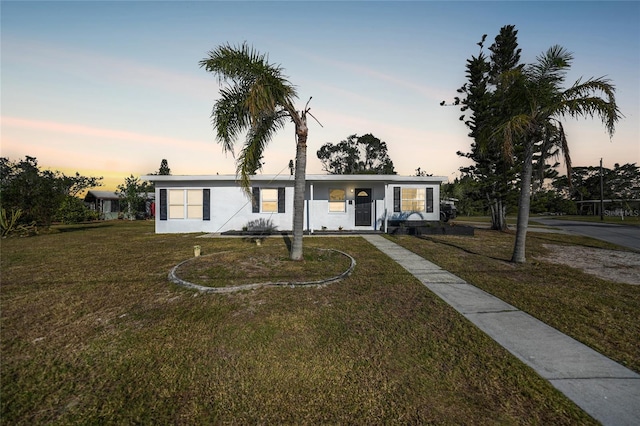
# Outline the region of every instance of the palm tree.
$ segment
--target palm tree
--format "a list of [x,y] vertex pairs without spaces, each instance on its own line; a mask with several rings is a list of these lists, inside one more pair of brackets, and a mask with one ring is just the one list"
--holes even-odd
[[543,162],[551,150],[559,150],[563,153],[570,185],[571,172],[571,161],[566,136],[562,124],[561,119],[567,116],[575,118],[599,116],[611,138],[614,133],[616,123],[622,116],[615,102],[615,86],[607,78],[592,78],[583,82],[579,80],[571,87],[565,90],[562,86],[573,59],[572,54],[556,44],[537,58],[537,62],[521,70],[509,71],[501,77],[511,81],[511,101],[520,106],[518,113],[511,116],[497,131],[507,158],[512,158],[511,154],[516,144],[522,144],[524,149],[516,237],[512,258],[512,262],[521,263],[526,262],[525,249],[526,235],[529,216],[534,155],[537,151],[539,157]]
[[283,69],[268,62],[268,57],[244,43],[240,46],[222,45],[208,53],[208,57],[200,61],[200,66],[217,75],[220,84],[229,83],[220,90],[221,98],[215,102],[212,114],[212,122],[224,152],[234,152],[234,144],[241,133],[247,131],[245,142],[237,159],[237,174],[246,193],[250,197],[250,178],[261,166],[260,160],[267,145],[277,130],[282,129],[290,120],[295,124],[296,153],[293,224],[293,238],[290,255],[291,260],[300,260],[302,256],[307,136],[308,132],[307,121],[308,107],[301,111],[297,111],[294,106],[294,101],[297,97],[296,90],[283,74]]

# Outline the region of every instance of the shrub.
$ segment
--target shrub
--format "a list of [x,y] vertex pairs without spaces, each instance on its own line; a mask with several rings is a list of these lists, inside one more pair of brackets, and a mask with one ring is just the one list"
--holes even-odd
[[260,219],[250,221],[242,228],[246,228],[248,231],[255,232],[270,233],[276,230],[277,228],[273,223],[271,219],[260,218]]
[[35,226],[35,222],[30,224],[23,224],[19,222],[22,216],[22,209],[12,209],[8,215],[6,209],[2,208],[0,212],[0,232],[2,237],[6,237],[15,235],[24,236],[29,236],[37,233],[37,227]]
[[91,212],[78,197],[68,196],[62,202],[56,214],[56,219],[65,224],[73,224],[91,220],[97,216],[97,212]]

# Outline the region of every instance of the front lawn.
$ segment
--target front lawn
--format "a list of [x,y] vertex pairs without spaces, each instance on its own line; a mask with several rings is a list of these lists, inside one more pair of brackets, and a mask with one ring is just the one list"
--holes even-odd
[[[353,255],[358,263],[352,277],[323,287],[277,287],[227,294],[202,294],[168,283],[167,272],[179,262],[192,256],[196,243],[206,253],[243,250],[248,243],[240,239],[200,239],[193,235],[155,235],[152,222],[112,222],[97,225],[65,227],[50,235],[2,240],[1,258],[2,290],[0,294],[1,424],[210,424],[214,423],[315,424],[595,424],[593,420],[550,385],[441,301],[398,265],[361,238],[305,238],[306,247],[337,248]],[[461,250],[444,244],[456,254]]]

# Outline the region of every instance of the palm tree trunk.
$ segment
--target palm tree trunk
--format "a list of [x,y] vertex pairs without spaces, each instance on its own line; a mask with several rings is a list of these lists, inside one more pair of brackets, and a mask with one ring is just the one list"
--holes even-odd
[[506,222],[505,214],[505,210],[501,197],[496,197],[492,198],[487,195],[490,204],[491,218],[491,230],[505,231],[507,229]]
[[290,260],[301,260],[303,253],[303,239],[304,217],[304,204],[306,184],[306,173],[307,147],[306,143],[308,130],[303,119],[301,125],[296,126],[297,138],[295,175],[294,198],[293,225],[293,237],[290,255]]
[[525,249],[531,199],[531,183],[533,167],[533,154],[534,144],[530,140],[525,147],[525,155],[521,178],[521,189],[519,201],[517,222],[517,226],[515,243],[511,261],[515,263],[524,263],[526,260]]

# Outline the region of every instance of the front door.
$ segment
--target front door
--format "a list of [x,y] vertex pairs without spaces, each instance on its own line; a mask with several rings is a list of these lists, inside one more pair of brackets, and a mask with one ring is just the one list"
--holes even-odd
[[372,192],[370,188],[355,188],[355,226],[371,226],[371,204],[372,199],[371,192]]

